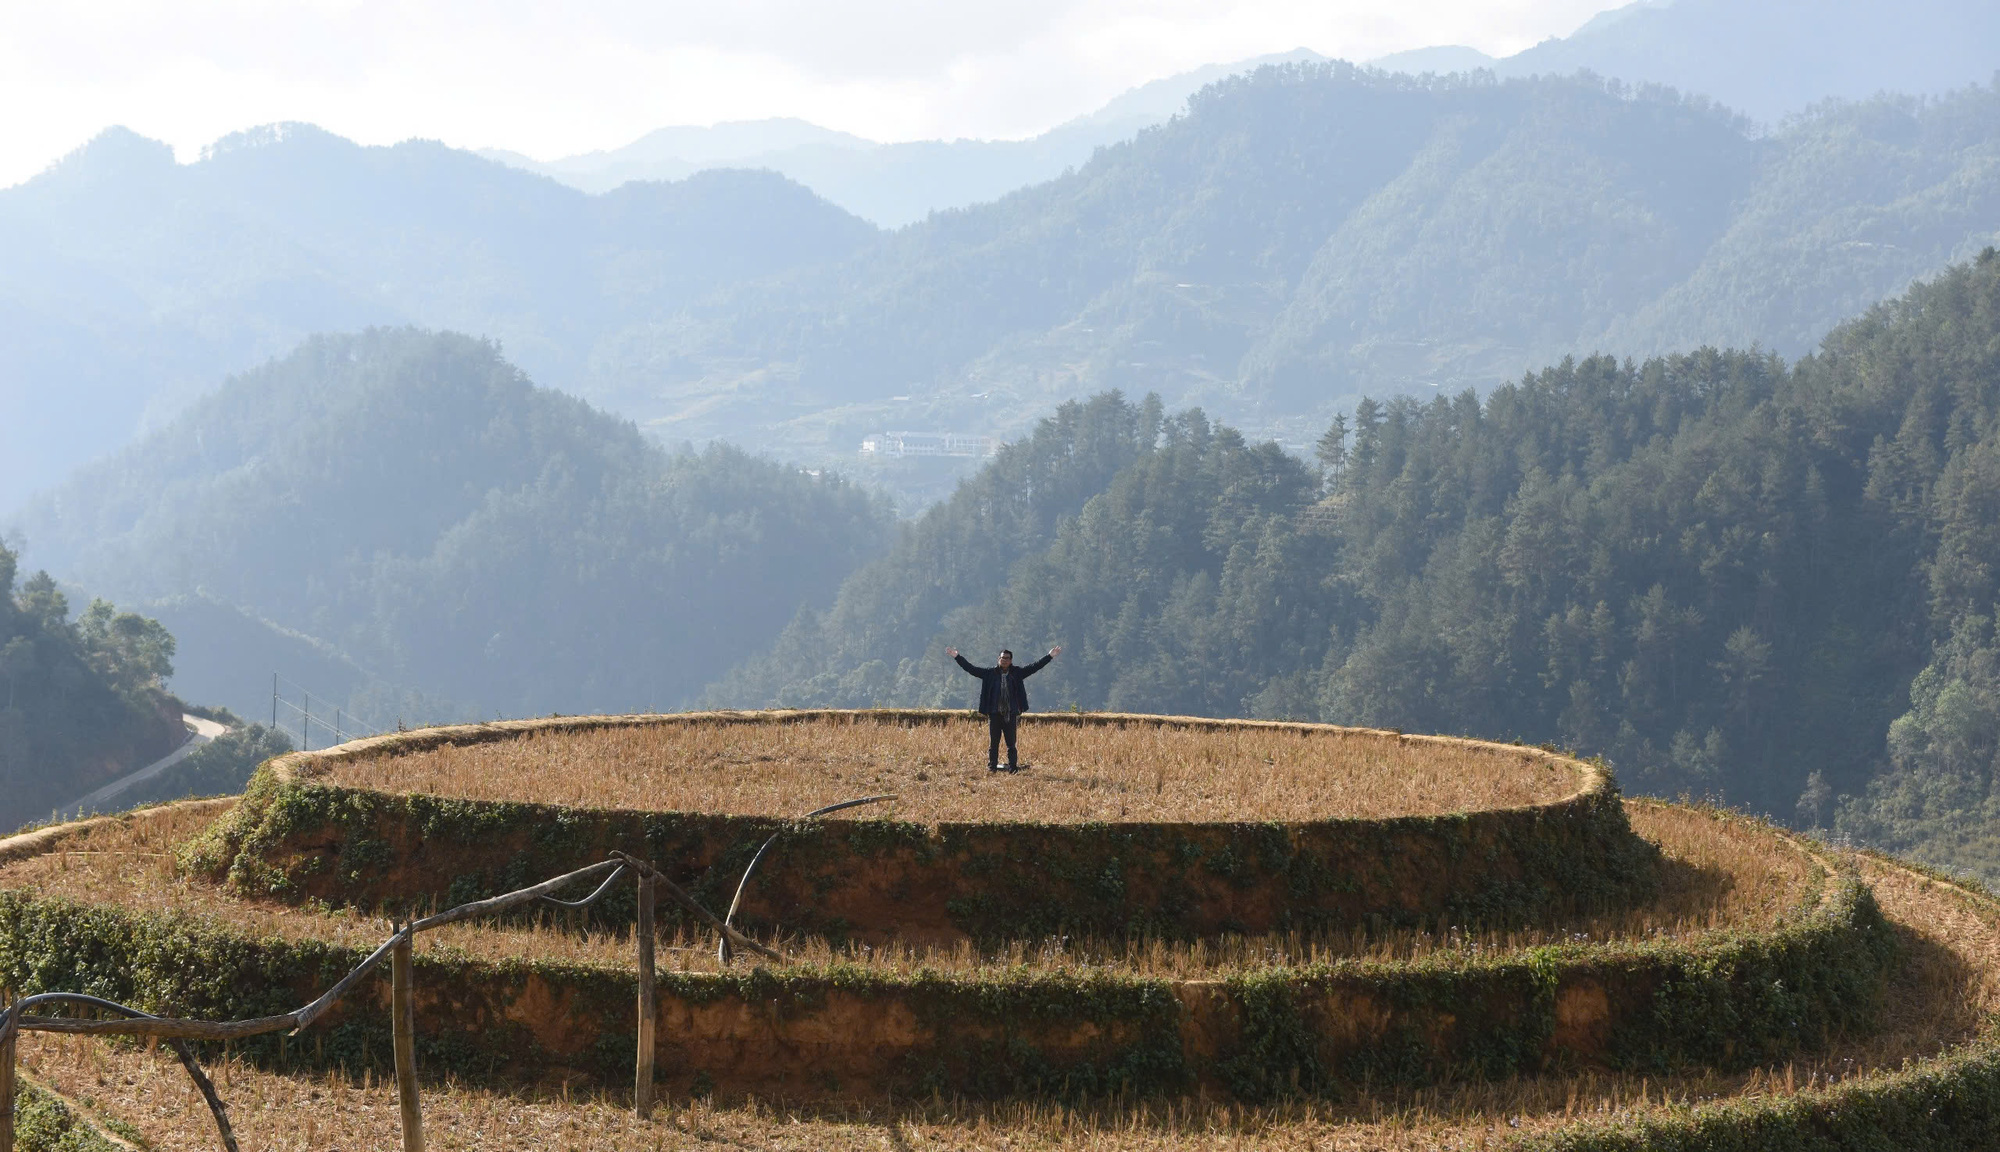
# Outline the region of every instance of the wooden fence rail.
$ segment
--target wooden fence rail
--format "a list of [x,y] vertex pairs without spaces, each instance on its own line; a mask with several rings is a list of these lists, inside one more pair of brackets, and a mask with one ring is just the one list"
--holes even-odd
[[[654,937],[655,902],[660,891],[715,931],[724,961],[737,949],[783,963],[785,955],[738,932],[727,920],[714,914],[647,861],[615,850],[608,859],[524,888],[396,925],[386,941],[319,998],[287,1014],[246,1020],[212,1021],[160,1017],[102,998],[79,993],[51,992],[25,996],[0,1011],[0,1152],[16,1152],[17,1038],[22,1031],[159,1038],[169,1042],[210,1108],[225,1152],[239,1152],[226,1107],[189,1046],[188,1040],[226,1041],[288,1030],[292,1036],[310,1026],[386,959],[391,963],[391,1011],[394,1060],[405,1152],[422,1152],[424,1145],[414,1051],[413,953],[415,935],[472,918],[495,915],[529,904],[575,910],[595,905],[628,871],[636,876],[639,916],[634,931],[638,970],[638,1022],[634,1107],[642,1119],[652,1112],[656,996]],[[47,1006],[81,1008],[116,1014],[112,1019],[41,1015],[30,1011]],[[570,884],[603,876],[601,883],[585,898],[568,902],[552,895]],[[877,795],[816,810],[801,820],[846,808],[895,798]],[[739,883],[736,899],[775,838],[775,834],[760,847]]]

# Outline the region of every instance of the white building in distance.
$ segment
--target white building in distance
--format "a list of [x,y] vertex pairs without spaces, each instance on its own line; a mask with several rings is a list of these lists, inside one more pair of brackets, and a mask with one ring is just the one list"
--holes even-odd
[[992,456],[997,450],[999,442],[995,437],[947,432],[937,433],[901,431],[890,431],[863,439],[860,451],[865,458],[896,459],[910,457],[954,457],[971,458]]

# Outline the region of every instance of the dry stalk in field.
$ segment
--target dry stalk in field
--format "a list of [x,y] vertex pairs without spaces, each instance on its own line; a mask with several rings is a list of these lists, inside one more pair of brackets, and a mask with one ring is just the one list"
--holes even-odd
[[895,792],[881,815],[912,821],[1294,821],[1440,814],[1546,803],[1571,795],[1581,786],[1575,764],[1531,748],[1400,737],[1393,734],[1308,726],[1221,726],[1196,722],[1077,723],[1064,716],[1028,720],[1021,735],[1033,769],[1018,775],[989,776],[984,769],[984,727],[951,713],[913,721],[911,713],[861,713],[772,722],[669,718],[660,724],[538,731],[503,740],[347,757],[327,765],[328,781],[357,788],[483,800],[526,800],[583,807],[789,816],[864,792]]

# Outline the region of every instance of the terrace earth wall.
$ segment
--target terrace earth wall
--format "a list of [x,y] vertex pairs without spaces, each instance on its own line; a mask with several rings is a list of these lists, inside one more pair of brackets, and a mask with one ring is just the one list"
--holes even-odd
[[[1801,923],[1767,934],[1721,937],[1693,945],[1569,946],[1537,949],[1490,961],[1336,965],[1211,980],[1165,980],[1104,972],[990,969],[902,974],[856,966],[661,974],[656,1065],[671,1091],[848,1098],[935,1091],[994,1098],[1204,1090],[1250,1100],[1326,1092],[1359,1080],[1416,1084],[1466,1077],[1501,1077],[1581,1065],[1652,1071],[1761,1064],[1871,1027],[1893,951],[1890,934],[1866,889],[1844,881]],[[78,988],[160,1013],[217,1020],[288,1011],[338,979],[364,950],[318,941],[260,940],[192,921],[0,891],[0,983],[18,993]],[[428,1075],[540,1075],[628,1083],[636,1028],[636,981],[630,972],[525,959],[491,962],[419,949],[416,990],[421,1061]],[[374,981],[300,1038],[253,1041],[250,1050],[269,1062],[388,1067],[387,982]]]
[[[785,833],[747,891],[738,923],[876,942],[893,939],[923,944],[1078,933],[1185,937],[1284,930],[1478,923],[1493,927],[1536,923],[1641,899],[1652,889],[1655,854],[1630,828],[1613,782],[1600,766],[1572,760],[1581,786],[1573,795],[1539,805],[1432,816],[1261,823],[940,823],[831,818],[805,823],[767,817],[593,809],[396,794],[336,786],[321,777],[336,760],[608,725],[771,722],[862,716],[894,722],[935,723],[962,715],[928,710],[555,719],[427,730],[280,758],[261,771],[241,804],[190,858],[194,866],[247,892],[368,907],[445,906],[497,892],[617,849],[653,860],[709,901],[727,907],[748,858],[768,835]],[[1180,724],[1224,728],[1258,722],[1089,714],[1034,717],[1041,724]],[[1441,741],[1447,739],[1292,724],[1382,740]],[[1461,741],[1517,757],[1520,748]]]
[[[1886,1074],[1865,1076],[1820,1089],[1715,1101],[1664,1116],[1644,1116],[1608,1123],[1588,1123],[1518,1139],[1512,1145],[1521,1152],[1648,1152],[1659,1148],[1679,1152],[1817,1152],[1824,1149],[1893,1149],[1897,1152],[1957,1152],[2000,1147],[2000,1020],[1989,1017],[1970,1041]],[[1920,874],[1987,918],[2000,911],[2000,903],[1987,888],[1868,852],[1879,866]]]

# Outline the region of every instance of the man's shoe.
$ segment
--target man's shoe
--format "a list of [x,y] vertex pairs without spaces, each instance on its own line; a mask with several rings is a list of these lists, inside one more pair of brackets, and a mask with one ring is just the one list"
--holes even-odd
[[997,764],[989,764],[988,769],[988,773],[996,773],[1000,771],[999,765]]

